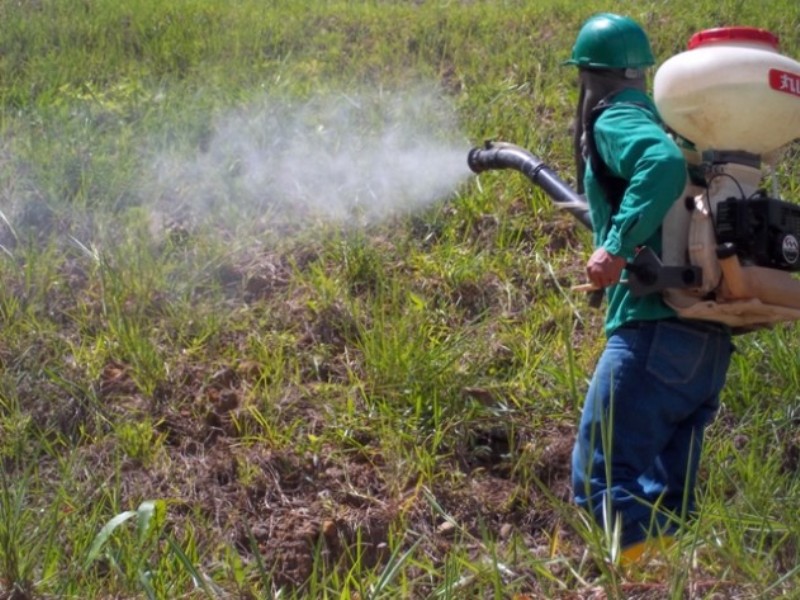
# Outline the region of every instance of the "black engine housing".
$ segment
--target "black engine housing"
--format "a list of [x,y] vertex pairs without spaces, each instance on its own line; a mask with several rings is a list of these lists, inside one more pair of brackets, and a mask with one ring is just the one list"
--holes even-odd
[[800,206],[781,200],[767,197],[763,191],[750,199],[730,198],[718,204],[715,218],[717,239],[720,244],[731,243],[735,246],[737,254],[743,263],[789,271],[800,271]]

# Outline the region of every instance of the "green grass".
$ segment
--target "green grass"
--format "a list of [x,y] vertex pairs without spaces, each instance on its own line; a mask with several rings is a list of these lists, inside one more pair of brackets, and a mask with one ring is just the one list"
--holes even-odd
[[[568,501],[569,450],[588,377],[602,344],[601,314],[570,292],[589,253],[589,237],[518,174],[490,172],[475,178],[466,172],[466,152],[485,139],[502,139],[530,148],[571,182],[570,122],[577,91],[572,72],[562,66],[581,21],[597,10],[628,12],[648,28],[659,62],[681,49],[694,30],[741,23],[768,28],[781,36],[783,53],[800,56],[796,1],[600,2],[311,1],[0,0],[0,598],[579,598],[602,591],[610,597],[793,597],[799,582],[800,503],[796,326],[780,327],[739,338],[719,418],[710,429],[702,467],[700,518],[657,580],[629,580],[607,561],[609,535],[590,525]],[[785,197],[798,199],[796,148],[792,147],[775,171]]]

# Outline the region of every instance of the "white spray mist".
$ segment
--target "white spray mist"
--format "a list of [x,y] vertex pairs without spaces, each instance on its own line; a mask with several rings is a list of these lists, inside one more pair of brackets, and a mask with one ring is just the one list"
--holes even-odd
[[148,195],[161,199],[159,208],[172,219],[189,219],[194,223],[223,222],[227,225],[258,225],[270,228],[305,228],[324,222],[348,226],[373,223],[398,214],[416,211],[451,196],[470,174],[466,161],[469,145],[460,133],[454,109],[443,95],[432,89],[352,95],[332,94],[298,104],[268,99],[217,119],[205,148],[180,152],[174,149],[161,153],[155,163],[156,176],[149,180],[157,186]]

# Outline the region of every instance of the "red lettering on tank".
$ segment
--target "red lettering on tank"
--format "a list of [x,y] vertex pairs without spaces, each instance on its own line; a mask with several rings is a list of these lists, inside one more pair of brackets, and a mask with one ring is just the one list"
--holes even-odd
[[800,96],[800,75],[776,69],[770,69],[769,74],[769,84],[772,89],[782,92],[798,96]]

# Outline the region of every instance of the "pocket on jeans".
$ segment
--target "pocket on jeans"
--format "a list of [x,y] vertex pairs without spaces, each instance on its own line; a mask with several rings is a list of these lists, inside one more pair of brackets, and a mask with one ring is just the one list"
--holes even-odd
[[667,384],[684,384],[690,381],[696,374],[704,356],[709,337],[708,333],[678,323],[668,322],[660,322],[656,328],[647,360],[646,368],[649,374]]

